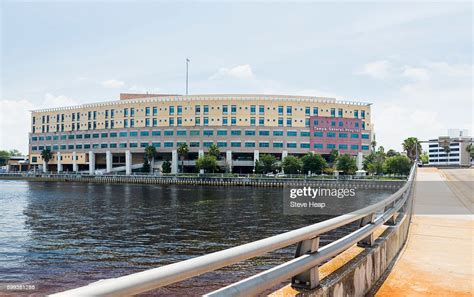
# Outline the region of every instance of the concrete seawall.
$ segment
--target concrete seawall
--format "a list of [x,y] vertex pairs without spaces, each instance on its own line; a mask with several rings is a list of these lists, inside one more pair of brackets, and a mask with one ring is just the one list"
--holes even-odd
[[356,187],[362,189],[398,189],[406,182],[402,180],[370,180],[358,179],[346,180],[324,179],[301,179],[279,178],[264,178],[208,177],[188,177],[166,176],[133,176],[105,175],[101,176],[81,175],[62,175],[50,174],[52,175],[28,176],[0,176],[0,179],[18,179],[36,181],[84,182],[95,183],[110,183],[159,184],[197,185],[216,186],[239,186],[262,187],[310,186],[315,187]]

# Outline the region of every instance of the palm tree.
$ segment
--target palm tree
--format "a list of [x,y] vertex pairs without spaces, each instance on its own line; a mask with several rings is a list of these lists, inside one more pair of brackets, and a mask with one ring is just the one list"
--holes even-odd
[[145,157],[151,165],[150,168],[150,172],[152,172],[153,171],[154,159],[156,157],[157,151],[156,153],[156,148],[153,146],[150,145],[145,148]]
[[220,155],[220,151],[217,145],[215,144],[211,144],[213,145],[210,145],[209,149],[208,154],[215,157],[218,161]]
[[375,152],[377,143],[374,139],[370,144],[372,148],[372,151]]
[[466,146],[466,152],[468,152],[470,157],[470,161],[474,156],[474,146],[471,142],[470,144]]
[[45,168],[42,170],[45,172],[47,171],[48,163],[53,157],[53,156],[52,152],[48,149],[43,149],[41,153],[41,156],[45,163]]
[[415,160],[417,156],[417,152],[420,153],[422,152],[422,148],[420,143],[416,137],[410,137],[406,139],[405,139],[402,144],[404,151],[406,151],[408,157],[413,161]]
[[189,150],[189,149],[186,143],[181,143],[178,145],[177,152],[181,160],[181,173],[184,173],[184,160],[186,155],[188,154]]

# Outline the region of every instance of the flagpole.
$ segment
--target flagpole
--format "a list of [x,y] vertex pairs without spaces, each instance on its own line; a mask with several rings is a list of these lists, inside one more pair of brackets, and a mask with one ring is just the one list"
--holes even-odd
[[186,58],[186,95],[188,95],[188,65],[190,61],[189,58]]

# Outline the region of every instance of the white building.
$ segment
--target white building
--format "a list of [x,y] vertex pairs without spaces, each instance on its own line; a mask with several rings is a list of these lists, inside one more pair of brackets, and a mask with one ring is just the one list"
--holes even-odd
[[[429,165],[436,166],[465,166],[470,165],[470,154],[466,150],[467,146],[472,142],[472,138],[469,135],[469,130],[452,129],[448,129],[448,136],[442,136],[437,139],[430,139],[428,151],[429,159]],[[439,141],[439,139],[446,139],[449,143],[449,148],[448,153]]]

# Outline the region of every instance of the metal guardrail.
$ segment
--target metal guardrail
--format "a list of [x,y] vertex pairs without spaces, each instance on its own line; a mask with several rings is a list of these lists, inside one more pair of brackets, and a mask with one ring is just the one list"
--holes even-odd
[[[137,294],[178,282],[227,266],[297,243],[298,246],[295,259],[251,277],[208,294],[206,296],[248,296],[257,294],[291,277],[293,285],[311,289],[317,286],[319,282],[318,265],[344,251],[357,243],[361,246],[371,246],[374,242],[374,231],[383,223],[395,224],[395,220],[399,212],[411,215],[412,201],[412,186],[416,173],[416,165],[411,168],[407,183],[395,193],[377,203],[356,211],[305,227],[260,240],[217,252],[168,265],[112,279],[101,280],[82,287],[50,295],[54,296],[120,296]],[[340,227],[358,221],[360,222],[360,227],[350,234],[323,247],[319,248],[319,236]],[[376,215],[379,210],[383,210],[382,214]]]

